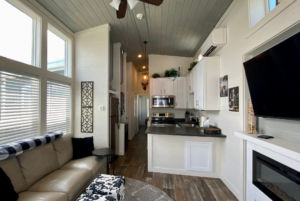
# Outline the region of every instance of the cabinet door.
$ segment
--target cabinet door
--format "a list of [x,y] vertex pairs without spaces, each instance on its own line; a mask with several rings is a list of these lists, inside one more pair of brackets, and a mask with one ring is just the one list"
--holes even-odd
[[193,93],[194,92],[193,85],[193,71],[191,71],[190,74],[189,78],[189,82],[188,89],[190,93]]
[[186,94],[184,94],[186,90],[184,89],[186,85],[185,84],[185,79],[183,78],[177,78],[174,82],[174,87],[175,103],[175,108],[184,108],[182,109],[186,108],[185,95]]
[[189,89],[190,83],[190,79],[191,75],[190,77],[191,73],[189,76],[187,76],[185,81],[186,85],[185,90],[185,94],[184,92],[186,99],[185,97],[186,107],[187,109],[191,109],[194,108],[194,94],[191,94]]
[[197,81],[197,77],[198,65],[197,65],[193,68],[192,72],[193,72],[192,76],[193,74],[193,83],[194,99],[194,108],[197,109],[198,109],[198,96],[197,98],[198,92],[197,94],[198,90]]
[[152,91],[153,95],[163,95],[164,81],[164,79],[158,78],[154,79],[153,80],[153,89]]
[[201,110],[205,110],[204,105],[204,86],[205,80],[204,80],[205,78],[204,77],[205,67],[203,62],[201,62],[201,64],[199,66],[197,73],[198,74],[197,79],[198,79],[197,86],[198,86],[197,91],[198,99],[197,97],[198,101],[198,109]]
[[174,88],[173,90],[174,86],[174,78],[165,78],[164,80],[164,84],[163,95],[174,95]]

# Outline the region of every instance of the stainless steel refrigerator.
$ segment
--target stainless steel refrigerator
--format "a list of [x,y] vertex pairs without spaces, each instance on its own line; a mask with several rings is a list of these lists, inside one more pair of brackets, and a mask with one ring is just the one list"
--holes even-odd
[[110,97],[110,148],[116,151],[116,137],[118,130],[117,130],[119,127],[119,99],[117,98]]

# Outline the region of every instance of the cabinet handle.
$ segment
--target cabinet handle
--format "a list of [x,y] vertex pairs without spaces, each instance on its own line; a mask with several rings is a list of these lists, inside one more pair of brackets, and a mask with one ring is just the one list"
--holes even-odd
[[164,88],[164,93],[166,93],[166,90]]
[[162,90],[160,90],[161,92],[162,95]]

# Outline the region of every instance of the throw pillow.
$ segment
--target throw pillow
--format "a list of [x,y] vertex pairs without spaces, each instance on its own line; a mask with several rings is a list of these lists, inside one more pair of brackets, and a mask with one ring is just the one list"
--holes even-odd
[[2,169],[1,167],[0,169],[0,192],[1,198],[2,198],[6,201],[16,201],[19,197],[19,196],[15,191],[10,179]]
[[72,138],[73,152],[73,159],[77,159],[82,158],[89,156],[91,156],[94,149],[93,137],[89,137],[85,138]]

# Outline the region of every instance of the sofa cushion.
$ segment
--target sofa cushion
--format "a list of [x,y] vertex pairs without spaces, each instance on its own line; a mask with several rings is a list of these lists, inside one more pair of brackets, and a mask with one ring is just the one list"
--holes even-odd
[[48,174],[58,169],[58,163],[56,155],[52,143],[48,143],[50,144],[43,145],[41,146],[26,152],[25,153],[18,156],[17,157],[19,161],[20,166],[26,182],[28,186],[29,187],[34,184],[34,183]]
[[68,201],[68,199],[67,194],[58,192],[31,192],[27,191],[19,194],[19,198],[18,201]]
[[68,198],[70,201],[76,198],[75,197],[75,196],[79,196],[80,193],[84,192],[85,187],[87,186],[92,178],[92,174],[91,171],[87,170],[79,169],[73,169],[71,170],[58,170],[51,173],[40,180],[33,185],[28,189],[28,191],[37,192],[62,192],[68,194]]
[[7,201],[15,201],[17,200],[19,196],[15,191],[10,179],[2,169],[1,167],[0,170],[0,194],[2,199],[6,198],[4,199]]
[[15,157],[1,161],[0,162],[0,166],[6,174],[10,179],[14,188],[14,190],[18,193],[22,192],[27,190],[27,185],[24,178],[19,165],[18,161],[16,157]]
[[53,142],[53,145],[55,152],[56,153],[59,165],[59,168],[63,166],[65,164],[72,159],[73,155],[72,139],[71,138],[72,136],[68,134],[67,134],[65,135],[64,135],[59,139]]
[[90,156],[92,155],[92,151],[94,150],[94,146],[93,137],[87,137],[85,138],[72,138],[73,154],[73,159],[78,159]]
[[72,160],[65,164],[61,169],[61,170],[74,169],[84,169],[92,171],[92,176],[95,177],[99,174],[102,169],[106,167],[106,159],[105,157],[101,157],[92,156],[83,158],[80,159]]

